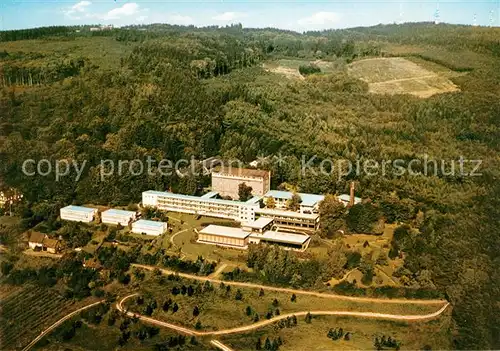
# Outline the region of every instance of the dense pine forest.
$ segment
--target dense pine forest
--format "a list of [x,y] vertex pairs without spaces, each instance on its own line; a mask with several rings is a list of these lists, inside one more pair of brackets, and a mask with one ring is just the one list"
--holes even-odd
[[[173,160],[218,156],[248,163],[262,156],[279,156],[282,161],[263,165],[272,170],[274,187],[286,182],[307,193],[347,193],[351,180],[357,183],[357,196],[370,200],[378,218],[407,225],[392,244],[405,254],[405,274],[414,285],[425,275],[428,283],[443,293],[453,306],[453,326],[449,333],[457,349],[500,348],[500,178],[499,156],[500,146],[500,29],[422,23],[302,33],[269,29],[247,29],[240,26],[199,28],[163,25],[135,26],[91,33],[87,27],[58,27],[0,32],[0,179],[3,189],[15,189],[25,196],[16,210],[23,218],[23,229],[33,228],[40,222],[56,218],[60,207],[69,203],[125,205],[138,202],[143,190],[156,189],[195,194],[208,184],[207,177],[124,173],[101,178],[100,160],[168,159]],[[348,75],[348,64],[364,58],[400,56],[448,69],[456,73],[451,79],[461,90],[424,99],[409,95],[378,95],[369,93],[367,83]],[[352,173],[342,176],[301,172],[302,158],[316,157],[312,166],[318,169],[322,160],[424,160],[424,156],[438,160],[482,160],[479,177],[453,174],[437,167],[431,176],[387,175],[379,176]],[[293,80],[265,69],[263,64],[284,58],[328,62],[333,69]],[[80,175],[75,169],[57,181],[54,174],[29,177],[22,172],[24,160],[64,160],[87,163]],[[6,245],[16,239],[4,230],[0,239]]]

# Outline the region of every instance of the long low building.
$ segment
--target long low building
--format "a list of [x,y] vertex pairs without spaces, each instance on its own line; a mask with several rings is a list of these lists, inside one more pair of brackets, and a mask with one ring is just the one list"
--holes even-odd
[[126,226],[132,221],[136,219],[136,211],[130,211],[115,209],[110,209],[105,211],[101,215],[101,222],[106,224],[110,224]]
[[94,208],[90,208],[79,206],[70,205],[60,209],[60,216],[62,220],[75,221],[80,222],[84,222],[89,223],[93,221],[98,210]]
[[255,211],[256,216],[262,216],[272,218],[274,219],[274,225],[280,226],[288,228],[292,228],[298,231],[305,232],[313,232],[319,228],[319,221],[320,217],[319,214],[311,213],[302,213],[290,211],[274,209],[264,208],[260,208]]
[[167,229],[169,225],[165,222],[154,221],[141,219],[132,223],[132,227],[131,231],[134,233],[158,236],[163,234]]
[[240,228],[231,227],[214,225],[209,225],[198,232],[198,242],[203,243],[246,249],[248,245],[250,233]]
[[142,202],[143,206],[151,206],[162,210],[169,211],[187,213],[222,218],[231,219],[242,222],[246,222],[255,220],[255,211],[260,208],[258,203],[250,203],[212,198],[186,195],[150,190],[142,193]]
[[267,231],[262,234],[252,234],[250,237],[250,243],[263,243],[277,245],[290,249],[302,251],[306,250],[308,248],[310,241],[310,236],[306,235],[291,233],[282,232],[276,231]]
[[210,225],[198,232],[198,238],[197,242],[207,244],[217,245],[241,249],[247,249],[249,243],[262,243],[282,246],[284,248],[303,251],[307,248],[310,242],[310,236],[306,235],[282,232],[268,230],[262,233],[252,232],[239,228],[215,225]]

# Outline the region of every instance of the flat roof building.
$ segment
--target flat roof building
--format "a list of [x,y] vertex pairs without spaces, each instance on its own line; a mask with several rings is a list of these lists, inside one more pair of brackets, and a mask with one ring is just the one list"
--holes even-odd
[[212,192],[209,192],[201,196],[201,198],[216,198],[216,197],[218,194],[218,192],[214,191],[210,191]]
[[132,227],[131,231],[134,233],[158,236],[163,234],[167,229],[169,225],[165,222],[154,221],[141,219],[132,223]]
[[186,213],[209,216],[213,217],[231,219],[242,222],[252,221],[255,220],[255,210],[259,208],[259,204],[251,204],[243,202],[219,199],[178,194],[167,192],[154,191],[150,190],[142,193],[142,202],[143,206],[151,206],[161,210]]
[[251,234],[249,241],[251,243],[263,243],[277,245],[281,246],[285,248],[294,250],[303,251],[307,249],[309,245],[310,241],[310,236],[301,234],[290,233],[275,231],[266,231],[262,234]]
[[102,223],[118,225],[119,224],[123,226],[127,226],[130,222],[136,219],[136,211],[130,211],[115,209],[110,209],[101,213],[101,219]]
[[212,172],[212,190],[217,192],[222,196],[228,196],[234,199],[239,199],[238,189],[239,191],[239,185],[243,183],[252,188],[252,195],[263,195],[270,190],[270,186],[271,176],[270,171],[260,170],[255,169],[237,168],[226,166],[227,167],[222,167]]
[[98,210],[94,208],[90,208],[79,206],[70,205],[60,209],[60,216],[62,220],[75,221],[80,222],[84,222],[89,223],[93,221]]
[[243,249],[246,249],[248,245],[248,240],[250,233],[240,228],[228,227],[226,226],[210,225],[198,232],[198,242],[202,243],[225,246]]
[[[319,203],[324,200],[324,195],[311,194],[307,193],[297,193],[301,200],[300,205],[299,211],[302,213],[317,213],[319,209]],[[264,196],[264,203],[266,204],[269,198],[273,198],[277,209],[286,209],[288,201],[291,200],[294,194],[293,192],[276,190],[269,190]]]
[[[346,194],[342,194],[337,197],[345,206],[348,206],[350,202],[351,198],[350,195]],[[362,202],[362,199],[358,197],[354,197],[353,200],[353,205],[358,204]]]
[[242,223],[242,228],[247,231],[252,232],[257,232],[262,233],[271,228],[273,224],[273,218],[265,217],[261,217],[257,219],[258,220]]
[[275,226],[279,226],[294,229],[301,232],[313,232],[319,228],[319,221],[320,217],[319,214],[313,213],[302,213],[298,212],[275,209],[264,208],[256,209],[255,213],[257,217],[262,216],[273,218]]
[[207,244],[217,245],[241,249],[247,249],[249,243],[261,243],[277,245],[290,249],[303,251],[307,248],[310,242],[310,236],[298,234],[274,231],[267,230],[261,233],[255,232],[252,233],[242,228],[238,228],[215,225],[210,225],[198,232],[198,238],[197,242]]

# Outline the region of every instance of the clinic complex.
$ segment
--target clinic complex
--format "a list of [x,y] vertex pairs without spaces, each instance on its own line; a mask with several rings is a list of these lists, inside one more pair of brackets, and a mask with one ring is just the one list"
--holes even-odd
[[[201,196],[182,195],[170,192],[150,190],[142,193],[142,206],[155,208],[163,211],[184,213],[233,220],[238,223],[240,227],[233,227],[217,225],[209,225],[200,230],[196,230],[199,243],[246,249],[249,243],[266,243],[278,245],[291,249],[304,251],[310,243],[310,236],[319,226],[319,203],[324,199],[323,195],[290,192],[270,189],[271,175],[269,171],[253,169],[222,167],[212,172],[212,184],[211,191]],[[102,223],[128,225],[134,233],[153,235],[161,235],[166,231],[168,223],[139,219],[134,211],[110,209],[101,213]],[[68,206],[61,209],[61,219],[87,222],[91,222],[98,213],[96,209],[77,206]],[[351,194],[337,196],[338,200],[348,207],[361,202],[360,198],[354,197],[354,189],[351,185]],[[239,198],[239,188],[242,183],[251,188],[252,197],[246,201],[229,200]],[[298,209],[290,210],[288,205],[294,195],[299,197]]]

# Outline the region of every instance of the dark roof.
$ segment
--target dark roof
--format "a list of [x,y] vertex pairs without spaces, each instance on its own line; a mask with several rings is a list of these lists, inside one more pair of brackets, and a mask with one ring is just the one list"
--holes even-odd
[[51,248],[56,249],[59,243],[59,240],[56,239],[46,238],[43,241],[43,245],[49,248]]
[[32,232],[29,239],[29,242],[37,243],[42,244],[43,241],[45,237],[45,234],[38,232]]
[[269,178],[270,172],[265,170],[251,169],[242,168],[224,167],[220,167],[222,168],[218,168],[214,171],[217,173],[230,175],[237,176],[256,177]]

